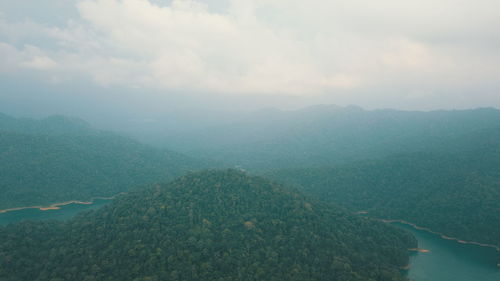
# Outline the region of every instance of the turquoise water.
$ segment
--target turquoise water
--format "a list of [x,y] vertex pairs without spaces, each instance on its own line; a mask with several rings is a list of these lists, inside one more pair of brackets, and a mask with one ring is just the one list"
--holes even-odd
[[88,205],[82,204],[71,204],[62,206],[57,210],[50,210],[42,211],[38,209],[26,209],[4,213],[0,213],[0,226],[8,224],[25,220],[30,220],[34,221],[55,219],[56,220],[65,220],[69,219],[73,217],[78,213],[82,211],[88,210],[97,209],[112,201],[111,200],[95,199],[93,203]]
[[500,269],[497,265],[500,261],[500,253],[494,249],[475,245],[466,244],[462,244],[455,241],[442,239],[439,235],[432,234],[421,230],[417,230],[410,226],[399,223],[392,224],[411,232],[418,240],[418,247],[429,250],[429,253],[413,253],[410,258],[410,269],[407,276],[413,281],[500,281]]

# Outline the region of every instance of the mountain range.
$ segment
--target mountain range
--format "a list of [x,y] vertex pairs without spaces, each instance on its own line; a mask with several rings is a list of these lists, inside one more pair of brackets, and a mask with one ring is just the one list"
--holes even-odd
[[95,197],[108,197],[154,181],[168,181],[188,171],[207,167],[208,163],[165,149],[157,149],[118,134],[94,129],[89,125],[80,119],[55,116],[41,120],[27,119],[18,119],[1,115],[0,120],[0,189],[0,209],[45,205],[73,200],[85,201]]

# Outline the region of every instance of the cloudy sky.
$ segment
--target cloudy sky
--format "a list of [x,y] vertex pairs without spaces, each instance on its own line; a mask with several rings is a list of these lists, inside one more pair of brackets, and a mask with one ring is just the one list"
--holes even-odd
[[354,104],[368,108],[433,109],[469,108],[485,106],[500,107],[500,2],[496,0],[421,0],[417,1],[391,0],[152,0],[0,0],[0,84],[0,102],[34,107],[38,104],[77,101],[86,101],[90,104],[100,101],[112,102],[121,100],[151,106],[175,100],[196,100],[201,103],[240,100],[258,105],[281,106],[297,106],[317,103]]

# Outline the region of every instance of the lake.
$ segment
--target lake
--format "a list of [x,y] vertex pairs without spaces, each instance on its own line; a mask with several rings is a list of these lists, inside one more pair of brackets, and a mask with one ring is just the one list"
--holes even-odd
[[443,239],[438,235],[429,233],[422,230],[417,230],[408,225],[400,223],[391,223],[391,224],[409,231],[417,238],[419,248],[430,250],[428,253],[412,253],[410,260],[410,269],[407,276],[413,281],[500,281],[500,268],[496,266],[500,261],[500,253],[492,248],[484,247],[468,244],[462,244],[455,241]]
[[60,206],[60,209],[54,210],[49,210],[43,211],[35,208],[12,211],[5,213],[0,213],[0,226],[10,224],[8,223],[18,222],[24,220],[30,220],[34,221],[55,219],[53,220],[65,220],[69,219],[73,217],[80,212],[87,210],[97,209],[112,201],[111,200],[95,199],[92,204],[71,204]]
[[[420,247],[431,251],[427,253],[412,253],[410,260],[411,268],[407,273],[408,277],[413,281],[500,281],[500,267],[497,267],[497,263],[500,263],[500,253],[494,249],[475,245],[463,244],[453,241],[440,238],[440,236],[423,231],[401,223],[393,223],[391,224],[409,231],[414,234],[417,239]],[[45,220],[49,219],[66,220],[71,218],[81,211],[97,209],[112,201],[96,199],[93,204],[88,205],[76,204],[71,204],[63,206],[58,210],[52,210],[42,211],[38,209],[27,209],[0,214],[0,225],[5,225],[9,223],[25,220]]]

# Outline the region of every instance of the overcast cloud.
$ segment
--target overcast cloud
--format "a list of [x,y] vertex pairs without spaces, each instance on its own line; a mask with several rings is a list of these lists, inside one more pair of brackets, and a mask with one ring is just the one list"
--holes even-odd
[[337,1],[315,0],[243,0],[213,1],[191,0],[158,1],[139,0],[25,1],[0,0],[0,75],[41,79],[50,85],[86,80],[104,89],[115,86],[158,91],[209,93],[232,95],[291,95],[315,98],[321,96],[333,103],[408,108],[415,104],[422,108],[465,106],[500,106],[500,2],[491,0],[417,1],[393,0],[343,0]]

